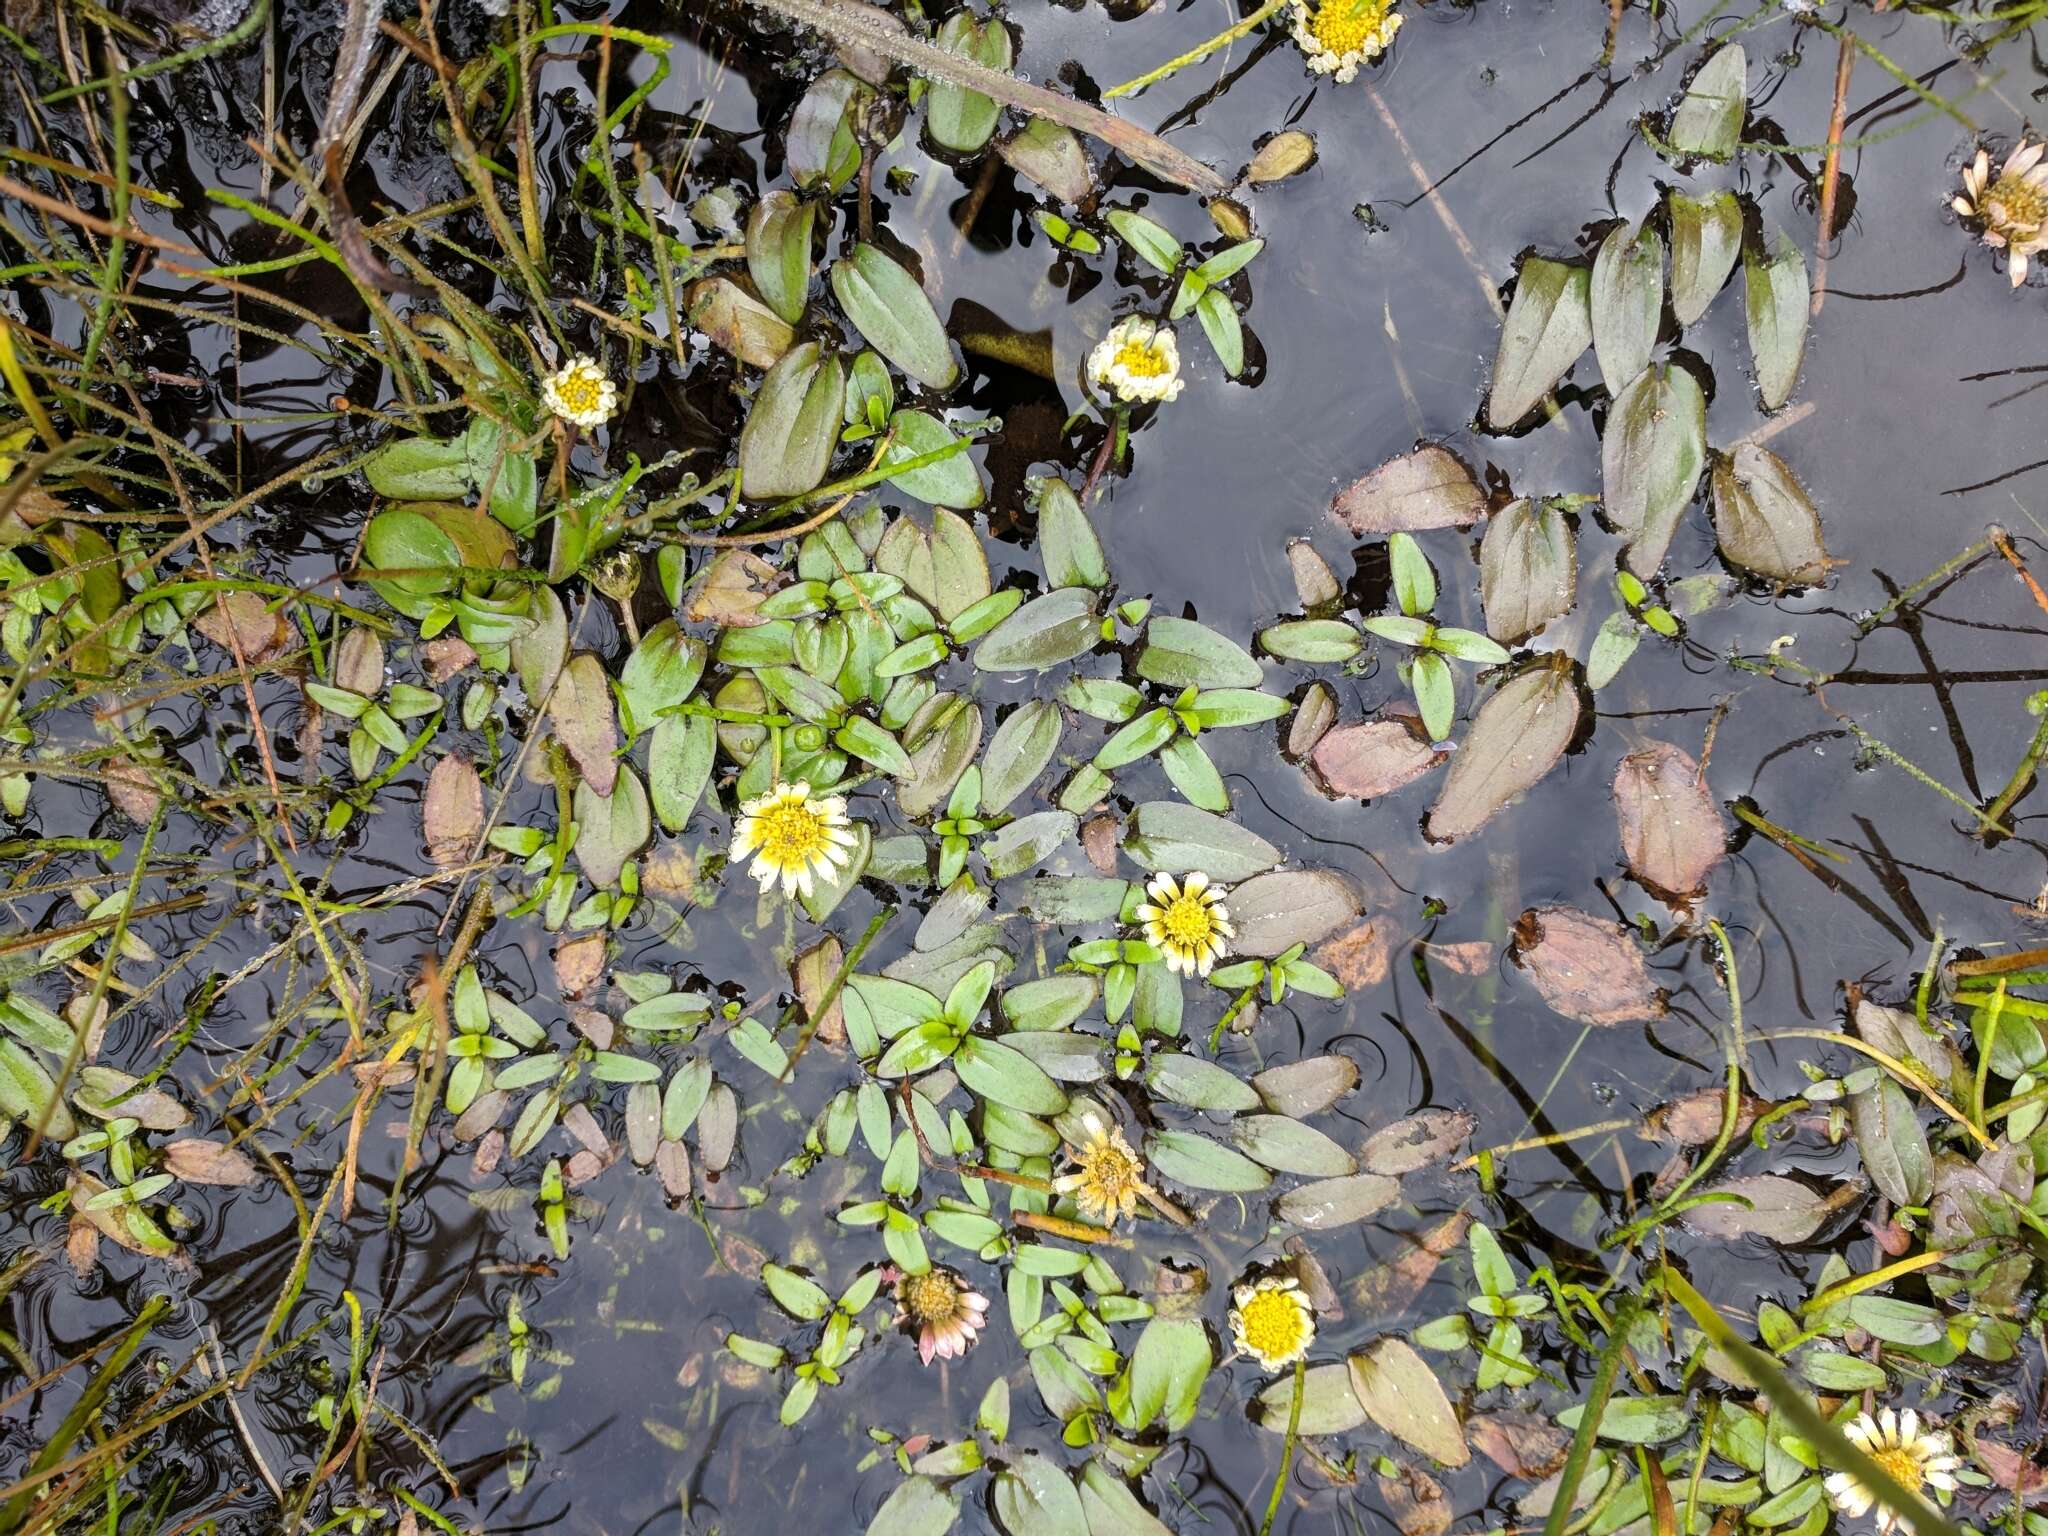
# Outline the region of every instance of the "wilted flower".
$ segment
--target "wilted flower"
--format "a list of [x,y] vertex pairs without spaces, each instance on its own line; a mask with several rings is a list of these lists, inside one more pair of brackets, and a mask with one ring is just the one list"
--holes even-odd
[[1134,316],[1118,322],[1088,354],[1087,371],[1090,382],[1109,391],[1121,404],[1174,400],[1183,388],[1176,337],[1172,327],[1153,320]]
[[[1917,1493],[1923,1486],[1953,1492],[1958,1486],[1954,1473],[1960,1464],[1947,1433],[1922,1433],[1918,1415],[1910,1409],[1901,1414],[1887,1406],[1876,1420],[1865,1411],[1844,1427],[1844,1435],[1888,1472],[1902,1486]],[[1827,1477],[1824,1487],[1836,1510],[1845,1517],[1858,1518],[1876,1506],[1878,1533],[1888,1533],[1901,1522],[1902,1514],[1878,1502],[1875,1493],[1851,1472],[1837,1471]]]
[[1314,1311],[1295,1279],[1268,1276],[1234,1288],[1230,1322],[1237,1350],[1251,1357],[1267,1370],[1280,1370],[1303,1357],[1315,1338]]
[[919,1275],[903,1275],[896,1284],[897,1324],[906,1326],[916,1335],[921,1360],[928,1366],[934,1358],[958,1358],[963,1356],[985,1322],[989,1304],[986,1298],[971,1289],[962,1277],[949,1269],[935,1268]]
[[1056,1194],[1071,1194],[1082,1213],[1107,1225],[1113,1225],[1118,1215],[1133,1216],[1139,1197],[1150,1193],[1144,1179],[1145,1163],[1119,1130],[1092,1108],[1081,1113],[1082,1144],[1067,1149],[1074,1168],[1051,1182]]
[[586,354],[579,354],[543,381],[541,389],[543,403],[555,415],[585,429],[596,428],[609,419],[617,409],[618,391],[597,360]]
[[1227,941],[1235,935],[1221,893],[1210,886],[1207,874],[1196,871],[1177,883],[1171,875],[1156,874],[1146,887],[1150,901],[1135,908],[1147,942],[1161,951],[1170,970],[1180,974],[1207,977],[1218,959],[1228,952]]
[[1294,12],[1293,35],[1312,71],[1319,74],[1333,74],[1338,83],[1348,83],[1355,78],[1361,65],[1375,60],[1390,44],[1405,19],[1392,11],[1394,0],[1324,0],[1312,6],[1309,0],[1291,0]]
[[1963,174],[1964,193],[1953,199],[1952,207],[1965,218],[1980,223],[1983,243],[2008,250],[2010,283],[2016,288],[2026,281],[2031,255],[2048,248],[2048,163],[2043,163],[2048,142],[2027,143],[2024,138],[2007,158],[1995,180],[1991,178],[1989,154],[1981,148]]
[[802,780],[777,784],[771,792],[743,803],[729,855],[736,862],[753,855],[750,873],[765,889],[780,879],[785,894],[811,895],[817,875],[831,876],[836,867],[846,865],[857,840],[841,796],[811,799],[810,784]]

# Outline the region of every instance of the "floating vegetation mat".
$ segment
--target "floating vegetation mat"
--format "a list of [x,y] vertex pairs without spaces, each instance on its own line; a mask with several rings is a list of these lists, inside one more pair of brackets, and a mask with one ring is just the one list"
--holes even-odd
[[2048,1536],[2039,1262],[2048,1243],[2048,890],[2036,779],[2048,736],[2040,395],[2048,192],[2038,0],[1959,7],[1312,0],[1201,6],[452,1],[439,7],[10,4],[0,40],[0,1250],[0,1533],[604,1532],[965,1536],[1990,1533]]

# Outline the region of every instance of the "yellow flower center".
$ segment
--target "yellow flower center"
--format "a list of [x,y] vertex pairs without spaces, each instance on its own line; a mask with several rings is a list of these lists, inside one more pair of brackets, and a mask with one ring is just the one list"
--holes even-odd
[[1131,375],[1148,378],[1162,376],[1170,371],[1164,351],[1153,342],[1134,339],[1121,343],[1112,361]]
[[933,1270],[923,1275],[908,1277],[903,1283],[901,1297],[906,1314],[919,1325],[940,1323],[950,1320],[959,1310],[959,1290],[948,1277]]
[[1309,23],[1309,30],[1325,51],[1341,56],[1360,50],[1378,31],[1386,14],[1386,6],[1378,0],[1327,0],[1314,11]]
[[1120,1201],[1126,1190],[1136,1190],[1142,1177],[1143,1163],[1134,1151],[1113,1133],[1092,1142],[1078,1153],[1077,1160],[1092,1192],[1098,1193],[1106,1201]]
[[1916,1448],[1911,1445],[1885,1448],[1874,1448],[1869,1451],[1872,1459],[1902,1486],[1908,1489],[1918,1489],[1923,1481],[1922,1462]]
[[1169,942],[1179,947],[1193,949],[1207,944],[1215,934],[1215,924],[1210,905],[1199,896],[1191,893],[1184,893],[1163,908],[1160,925]]
[[1292,1292],[1279,1289],[1265,1289],[1257,1292],[1239,1310],[1246,1344],[1253,1353],[1267,1358],[1291,1355],[1305,1343],[1306,1319]]
[[767,808],[757,816],[761,854],[779,867],[797,867],[811,862],[823,856],[828,846],[826,818],[806,801],[783,800]]
[[2002,175],[1987,192],[1983,206],[1988,227],[2014,241],[2022,241],[2037,234],[2048,219],[2048,188],[2037,186],[2018,176]]
[[567,414],[584,414],[600,408],[602,396],[602,378],[593,368],[581,367],[571,371],[556,381],[555,392]]

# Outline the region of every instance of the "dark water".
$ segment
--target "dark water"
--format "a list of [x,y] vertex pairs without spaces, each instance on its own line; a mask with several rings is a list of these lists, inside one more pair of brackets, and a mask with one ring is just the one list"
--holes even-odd
[[[1757,1093],[1793,1093],[1811,1042],[1757,1043],[1758,1032],[1834,1021],[1846,980],[1895,1000],[1940,930],[1960,943],[2029,942],[2045,849],[2022,800],[2016,838],[1987,849],[1958,808],[1861,749],[1832,709],[1974,801],[1998,792],[2034,729],[2024,701],[2048,679],[2043,612],[1995,556],[1863,634],[1858,619],[1999,523],[2039,562],[2044,343],[2040,287],[2013,292],[1945,206],[1974,138],[1860,59],[1849,94],[1851,142],[1911,127],[1842,158],[1854,216],[1830,259],[1799,387],[1769,441],[1814,491],[1840,571],[1826,589],[1780,600],[1753,593],[1692,621],[1683,644],[1648,641],[1600,699],[1591,739],[1481,839],[1435,851],[1419,835],[1425,789],[1366,806],[1323,799],[1256,729],[1208,738],[1247,824],[1300,859],[1361,877],[1395,941],[1388,978],[1341,1005],[1283,1005],[1223,1049],[1242,1070],[1332,1049],[1358,1060],[1366,1082],[1326,1125],[1346,1143],[1426,1105],[1470,1110],[1481,1146],[1626,1115],[1718,1082],[1725,999],[1701,929],[1668,939],[1653,957],[1672,1015],[1581,1037],[1504,961],[1477,977],[1411,967],[1408,941],[1501,945],[1522,908],[1558,901],[1676,930],[1675,915],[1623,879],[1607,791],[1620,758],[1653,738],[1699,753],[1713,721],[1712,789],[1841,855],[1825,883],[1761,837],[1740,841],[1702,906],[1735,940]],[[1184,326],[1189,388],[1134,439],[1134,463],[1095,510],[1118,581],[1240,638],[1295,606],[1284,546],[1307,535],[1346,579],[1358,550],[1324,511],[1334,488],[1427,436],[1526,495],[1598,490],[1597,371],[1583,359],[1561,423],[1512,439],[1473,429],[1499,327],[1488,297],[1526,248],[1567,255],[1676,185],[1735,185],[1812,257],[1819,155],[1747,156],[1729,172],[1679,179],[1631,130],[1677,91],[1697,5],[1623,16],[1612,73],[1598,71],[1605,7],[1491,3],[1413,7],[1390,60],[1350,87],[1311,81],[1291,43],[1245,40],[1124,106],[1226,171],[1284,124],[1317,136],[1317,167],[1252,199],[1268,248],[1249,273],[1255,367],[1233,384]],[[995,1376],[1016,1386],[1012,1444],[1070,1463],[1003,1322],[963,1362],[926,1371],[900,1342],[869,1349],[796,1431],[776,1426],[777,1389],[721,1352],[728,1330],[779,1338],[782,1324],[753,1278],[763,1257],[818,1266],[841,1284],[874,1254],[873,1236],[820,1221],[868,1177],[860,1158],[772,1178],[851,1065],[820,1053],[781,1100],[734,1057],[719,1066],[742,1090],[741,1156],[696,1218],[623,1160],[582,1193],[603,1204],[558,1263],[530,1210],[481,1211],[471,1191],[534,1186],[539,1156],[480,1176],[438,1125],[393,1223],[385,1208],[403,1139],[402,1097],[365,1129],[359,1208],[322,1228],[288,1333],[307,1327],[352,1291],[375,1324],[383,1418],[367,1455],[323,1484],[310,1523],[397,1484],[466,1527],[624,1532],[858,1531],[899,1477],[867,1432],[959,1438]],[[189,1191],[191,1273],[111,1250],[83,1282],[57,1256],[21,1280],[4,1322],[39,1368],[92,1346],[160,1291],[178,1301],[148,1358],[174,1366],[215,1336],[231,1367],[249,1358],[299,1247],[294,1207],[269,1179],[246,1191]],[[242,488],[364,431],[321,414],[334,393],[372,403],[390,384],[194,320],[153,324],[133,360],[199,379],[147,395],[158,418]],[[1516,1265],[1595,1273],[1597,1238],[1630,1212],[1667,1150],[1628,1133],[1511,1158],[1491,1195],[1460,1174],[1408,1179],[1404,1205],[1316,1245],[1339,1290],[1461,1204],[1506,1232]],[[1103,257],[1079,297],[1004,173],[963,240],[954,223],[976,180],[904,144],[883,162],[916,172],[915,188],[880,202],[889,233],[919,254],[942,316],[978,305],[1021,330],[1051,329],[1064,380],[1128,287]],[[773,185],[782,124],[811,71],[728,13],[629,6],[615,19],[678,39],[637,133],[688,200],[724,180]],[[142,1447],[139,1481],[174,1485],[173,1510],[252,1532],[276,1522],[252,1449],[288,1488],[307,1478],[323,1437],[307,1413],[348,1347],[334,1328],[241,1394],[242,1426],[215,1399]],[[275,254],[267,238],[200,189],[258,194],[258,57],[247,51],[141,87],[134,122],[147,177],[195,210],[140,218],[223,261]],[[265,851],[173,818],[156,846],[211,872],[209,906],[140,926],[160,954],[198,954],[112,1031],[101,1061],[147,1064],[198,977],[231,974],[296,920]],[[1243,1417],[1259,1379],[1242,1366],[1213,1375],[1196,1424],[1172,1441],[1142,1486],[1174,1530],[1255,1531],[1280,1446]],[[1233,21],[1223,4],[1159,5],[1126,21],[1031,0],[1011,11],[1034,80],[1077,66],[1098,87],[1142,71]],[[1857,15],[1861,33],[1995,134],[2037,107],[2045,75],[2023,40],[1974,63],[1939,17]],[[991,452],[997,531],[1015,540],[1025,470],[1084,472],[1094,440],[1058,434],[1078,396],[1008,370],[982,371],[963,394],[1011,423]],[[1778,12],[1749,31],[1751,128],[1805,146],[1826,137],[1835,40]],[[257,505],[227,531],[264,574],[306,582],[346,561],[367,503],[359,483]],[[423,77],[408,68],[373,120],[353,186],[357,206],[421,207],[463,190],[428,129]],[[615,967],[703,975],[748,998],[789,985],[742,889],[673,942],[630,932]],[[173,1072],[206,1127],[214,1079],[310,981],[271,965],[228,991]],[[1209,1321],[1265,1228],[1263,1209],[1222,1200],[1196,1238],[1151,1224],[1117,1266],[1141,1290],[1158,1260],[1209,1261]],[[701,355],[646,387],[622,441],[714,442],[735,423],[719,370]],[[201,781],[261,779],[236,692],[177,697],[152,712]],[[1768,1295],[1796,1304],[1820,1255],[1674,1237],[1703,1290],[1739,1310]],[[1747,379],[1740,295],[1727,292],[1684,341],[1714,370],[1708,440],[1723,445],[1766,424]],[[344,919],[389,996],[445,941],[446,889]],[[331,77],[332,17],[289,5],[276,26],[282,129],[305,149]],[[330,1077],[262,1133],[313,1204],[347,1138],[348,1088]],[[330,875],[343,902],[420,872],[412,774]],[[595,61],[542,71],[539,159],[550,192],[569,187],[589,130]],[[480,956],[489,980],[562,1032],[547,936],[531,921],[496,926]],[[62,1180],[47,1153],[27,1164],[9,1142],[0,1245],[61,1250],[63,1221],[37,1208]],[[1345,1490],[1298,1470],[1279,1532],[1384,1529],[1371,1477]],[[30,816],[36,831],[134,837],[93,786],[41,780]],[[1581,607],[1542,639],[1579,655],[1608,611],[1612,540],[1585,521]],[[1467,1274],[1456,1257],[1409,1312],[1325,1322],[1326,1354],[1454,1309]],[[535,1363],[522,1394],[476,1358],[514,1298],[560,1364]],[[74,1397],[63,1383],[14,1404],[0,1429],[0,1476],[16,1477]],[[79,296],[17,282],[12,306],[64,346],[81,345],[91,313]],[[316,264],[252,281],[354,328],[368,317]],[[1463,1528],[1504,1523],[1511,1488],[1483,1461],[1446,1480]],[[1214,238],[1200,206],[1126,170],[1113,190],[1193,241]],[[1445,533],[1429,536],[1449,622],[1478,623],[1476,570]],[[1719,571],[1705,518],[1688,515],[1669,574]],[[338,1023],[264,1089],[274,1104],[334,1056]],[[226,314],[234,298],[158,271],[139,290]],[[1337,687],[1348,719],[1364,716],[1400,687],[1387,670]],[[550,215],[564,273],[588,268],[588,229],[563,208]],[[24,931],[76,916],[53,897],[9,902]],[[293,691],[268,684],[265,721],[288,754]],[[1833,680],[1741,667],[1789,635],[1783,652]],[[1823,1175],[1855,1164],[1808,1137],[1789,1160]],[[601,653],[624,654],[602,604],[583,630]],[[83,159],[75,123],[51,114],[52,153]],[[231,877],[268,894],[255,913],[230,917]],[[1834,1245],[1868,1268],[1874,1248],[1854,1225]],[[855,935],[876,907],[860,894],[833,925]],[[439,1453],[452,1488],[396,1426],[398,1416]],[[453,34],[473,43],[484,23],[459,8]],[[907,943],[907,922],[887,934],[870,967]],[[521,789],[507,819],[544,803]],[[706,824],[679,843],[716,849]],[[962,1529],[995,1529],[972,1503]]]

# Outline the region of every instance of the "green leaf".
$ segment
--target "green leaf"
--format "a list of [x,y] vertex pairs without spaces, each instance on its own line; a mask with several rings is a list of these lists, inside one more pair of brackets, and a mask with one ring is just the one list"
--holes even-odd
[[1285,698],[1255,690],[1239,689],[1219,689],[1201,692],[1182,713],[1193,718],[1202,729],[1241,727],[1276,720],[1288,712],[1289,704]]
[[1044,1070],[1020,1051],[994,1041],[971,1037],[962,1040],[952,1061],[964,1087],[979,1096],[1028,1114],[1051,1115],[1062,1113],[1067,1107],[1067,1096]]
[[837,357],[826,355],[817,342],[806,342],[792,348],[767,374],[748,414],[740,436],[739,462],[744,492],[755,499],[777,499],[799,495],[816,487],[823,479],[838,438],[844,393],[844,372]]
[[[962,155],[980,151],[993,136],[1002,109],[987,95],[945,81],[933,80],[926,96],[926,128],[933,141],[942,148]],[[1013,62],[1012,38],[1000,16],[981,20],[965,9],[951,14],[940,27],[934,40],[939,49],[999,72],[1008,72]]]
[[1028,482],[1033,507],[1037,513],[1040,557],[1049,587],[1106,587],[1110,576],[1096,531],[1072,490],[1058,477],[1042,477]]
[[1009,988],[1001,995],[1000,1006],[1004,1018],[1018,1031],[1061,1031],[1080,1018],[1099,996],[1100,986],[1095,977],[1084,974],[1065,974],[1046,977]]
[[[1364,1425],[1368,1418],[1353,1389],[1350,1367],[1345,1363],[1310,1366],[1300,1377],[1301,1405],[1298,1421],[1299,1432],[1306,1436],[1340,1435]],[[1290,1372],[1265,1388],[1254,1402],[1253,1416],[1262,1428],[1284,1435],[1293,1421],[1292,1408],[1297,1380]]]
[[1698,384],[1684,368],[1666,364],[1642,372],[1614,403],[1602,441],[1603,501],[1609,521],[1630,541],[1625,557],[1628,570],[1647,581],[1659,569],[1682,514],[1693,499],[1705,460],[1705,400]]
[[854,128],[875,93],[858,78],[845,69],[830,69],[818,78],[801,98],[784,135],[784,153],[790,175],[799,188],[809,188],[822,182],[827,192],[838,192],[857,172],[862,152]]
[[946,659],[952,648],[946,637],[936,630],[903,643],[882,657],[875,663],[875,676],[881,680],[913,675],[930,669]]
[[[1093,192],[1093,175],[1082,143],[1070,128],[1033,116],[1021,128],[998,143],[997,153],[1015,172],[1045,189],[1053,198],[1065,203],[1082,203]],[[1058,221],[1063,227],[1060,243],[1090,254],[1102,249],[1095,235]],[[1041,228],[1057,217],[1040,209]]]
[[995,1518],[1007,1536],[1091,1536],[1079,1494],[1064,1472],[1037,1453],[1024,1453],[996,1474],[990,1487]]
[[1160,753],[1161,765],[1174,788],[1194,806],[1219,814],[1229,813],[1231,800],[1221,776],[1206,752],[1194,738],[1183,735],[1168,743]]
[[800,322],[806,309],[815,207],[784,188],[765,192],[748,217],[745,240],[747,267],[756,289],[770,309],[792,326]]
[[1157,1131],[1145,1137],[1145,1157],[1161,1175],[1192,1189],[1230,1193],[1248,1193],[1262,1190],[1271,1183],[1271,1175],[1246,1156],[1201,1134],[1182,1131]]
[[1169,1433],[1177,1433],[1191,1422],[1198,1406],[1202,1385],[1214,1361],[1207,1333],[1199,1319],[1154,1317],[1148,1322],[1132,1352],[1130,1364],[1130,1425],[1139,1431],[1159,1421]]
[[1314,663],[1344,662],[1357,655],[1364,647],[1364,641],[1353,625],[1329,618],[1285,622],[1271,626],[1257,634],[1258,644],[1270,654],[1286,659]]
[[1287,1116],[1249,1113],[1232,1120],[1229,1129],[1233,1143],[1254,1161],[1275,1171],[1315,1178],[1343,1177],[1356,1172],[1356,1161],[1336,1141],[1324,1133]]
[[1615,613],[1604,621],[1596,634],[1586,662],[1588,687],[1596,692],[1609,684],[1638,647],[1641,637],[1640,626],[1626,613]]
[[1751,243],[1743,251],[1746,329],[1763,409],[1774,412],[1787,401],[1797,379],[1803,354],[1810,309],[1810,289],[1803,254],[1780,230],[1773,229],[1768,250]]
[[1847,1096],[1847,1107],[1851,1130],[1866,1171],[1879,1190],[1896,1205],[1924,1205],[1933,1189],[1933,1165],[1928,1139],[1904,1090],[1887,1075],[1870,1088]]
[[1398,1338],[1385,1338],[1348,1359],[1352,1388],[1366,1414],[1383,1429],[1445,1466],[1460,1467],[1470,1461],[1470,1453],[1454,1410],[1434,1372],[1409,1344]]
[[701,797],[709,779],[716,748],[716,723],[707,715],[665,716],[654,724],[649,752],[648,781],[653,810],[664,828],[672,832],[682,832]]
[[1645,224],[1619,226],[1606,237],[1595,260],[1588,288],[1594,349],[1610,396],[1616,395],[1649,365],[1658,330],[1664,301],[1664,241]]
[[1153,1056],[1145,1075],[1145,1083],[1154,1092],[1173,1103],[1192,1109],[1236,1114],[1260,1108],[1261,1101],[1257,1093],[1233,1073],[1213,1063],[1188,1054],[1161,1053]]
[[1679,325],[1688,327],[1701,317],[1724,285],[1740,252],[1743,222],[1741,208],[1732,192],[1720,188],[1699,201],[1673,189],[1666,197],[1671,244],[1671,301]]
[[1107,220],[1115,232],[1134,252],[1160,272],[1171,275],[1180,265],[1183,254],[1179,241],[1160,224],[1135,211],[1118,208],[1107,212]]
[[[964,447],[947,458],[919,468],[891,474],[888,481],[909,496],[936,506],[966,510],[978,507],[986,500],[981,473]],[[889,418],[894,437],[883,453],[884,468],[948,448],[961,441],[946,424],[927,412],[902,408]]]
[[849,717],[833,735],[833,741],[840,749],[896,778],[908,778],[913,771],[910,757],[893,736],[865,717],[855,715]]
[[668,992],[629,1007],[621,1018],[621,1023],[630,1030],[652,1033],[693,1030],[709,1018],[711,1002],[696,993]]
[[681,634],[674,619],[664,620],[646,632],[628,657],[620,674],[620,689],[637,731],[644,732],[652,728],[667,710],[686,701],[693,692],[706,666],[707,650],[702,640]]
[[1455,683],[1448,665],[1442,657],[1429,651],[1414,657],[1410,665],[1410,682],[1425,729],[1433,741],[1441,741],[1448,736],[1456,711]]
[[1191,686],[1210,688],[1255,688],[1264,680],[1261,665],[1242,646],[1197,621],[1162,615],[1151,620],[1134,668],[1140,678],[1175,689]]
[[474,489],[468,474],[469,456],[465,442],[424,436],[398,438],[370,455],[360,466],[374,493],[393,501],[437,501],[463,498]]
[[1434,571],[1413,535],[1404,531],[1395,531],[1389,535],[1388,544],[1392,579],[1396,602],[1402,614],[1411,616],[1426,615],[1434,608],[1437,598],[1437,588]]
[[1495,360],[1486,411],[1486,424],[1498,431],[1512,426],[1533,409],[1569,371],[1592,340],[1589,268],[1531,256],[1522,263]]
[[1755,443],[1741,443],[1732,455],[1716,456],[1710,480],[1712,517],[1722,555],[1734,566],[1775,582],[1810,585],[1824,581],[1830,564],[1817,511],[1805,489],[1784,461]]
[[741,1020],[728,1034],[728,1041],[746,1060],[770,1077],[779,1080],[786,1075],[789,1065],[789,1056],[760,1019],[749,1016]]
[[1069,811],[1052,809],[1025,816],[1000,829],[982,843],[981,852],[992,878],[1000,880],[1016,875],[1047,859],[1073,839],[1078,829],[1078,818]]
[[1247,879],[1281,862],[1280,850],[1249,830],[1208,812],[1170,800],[1141,803],[1133,812],[1124,845],[1125,852],[1147,870],[1178,875],[1199,869],[1215,880],[1228,884]]
[[1529,638],[1550,622],[1570,612],[1576,600],[1577,554],[1575,535],[1562,509],[1552,502],[1521,499],[1509,505],[1491,518],[1481,545],[1481,591],[1487,634],[1507,645]]
[[1244,365],[1244,352],[1241,321],[1227,295],[1219,290],[1213,289],[1202,294],[1195,307],[1197,318],[1227,376],[1235,378],[1242,372]]
[[1172,1536],[1170,1529],[1150,1513],[1123,1482],[1098,1458],[1089,1461],[1082,1469],[1079,1488],[1091,1536]]
[[1104,742],[1092,761],[1097,770],[1107,773],[1136,761],[1156,751],[1172,738],[1179,728],[1174,712],[1165,706],[1158,706],[1125,725]]
[[652,826],[648,798],[635,771],[628,765],[621,764],[611,796],[601,799],[588,783],[578,783],[573,802],[576,825],[575,855],[587,878],[600,890],[615,887],[626,862],[637,854],[651,835]]
[[[1598,1422],[1598,1435],[1602,1439],[1621,1444],[1654,1445],[1676,1439],[1694,1425],[1696,1415],[1683,1397],[1676,1395],[1655,1395],[1640,1397],[1610,1397]],[[1584,1405],[1577,1405],[1557,1415],[1557,1421],[1563,1428],[1576,1429],[1584,1411]]]
[[805,1321],[815,1322],[823,1320],[832,1309],[832,1298],[811,1280],[773,1263],[762,1266],[762,1279],[774,1300],[786,1311]]
[[914,1476],[897,1488],[883,1504],[866,1529],[866,1536],[946,1536],[958,1519],[959,1501],[925,1476]]
[[1092,592],[1084,587],[1059,588],[1028,602],[982,639],[974,655],[975,666],[985,671],[1043,671],[1062,664],[1092,649],[1100,637]]
[[851,255],[834,263],[829,274],[833,291],[848,319],[873,348],[902,371],[934,390],[947,390],[957,381],[959,370],[942,325],[928,297],[912,275],[878,246],[857,243]]
[[1001,813],[1034,784],[1056,752],[1063,729],[1063,717],[1056,701],[1037,697],[1025,702],[1002,721],[984,750],[980,812],[986,817]]
[[1696,156],[1719,163],[1732,159],[1738,145],[1746,107],[1746,57],[1740,44],[1731,42],[1720,47],[1695,74],[1669,125],[1668,143],[1682,157]]
[[1211,285],[1223,283],[1245,267],[1264,249],[1265,243],[1263,239],[1254,238],[1236,243],[1208,258],[1192,270]]

